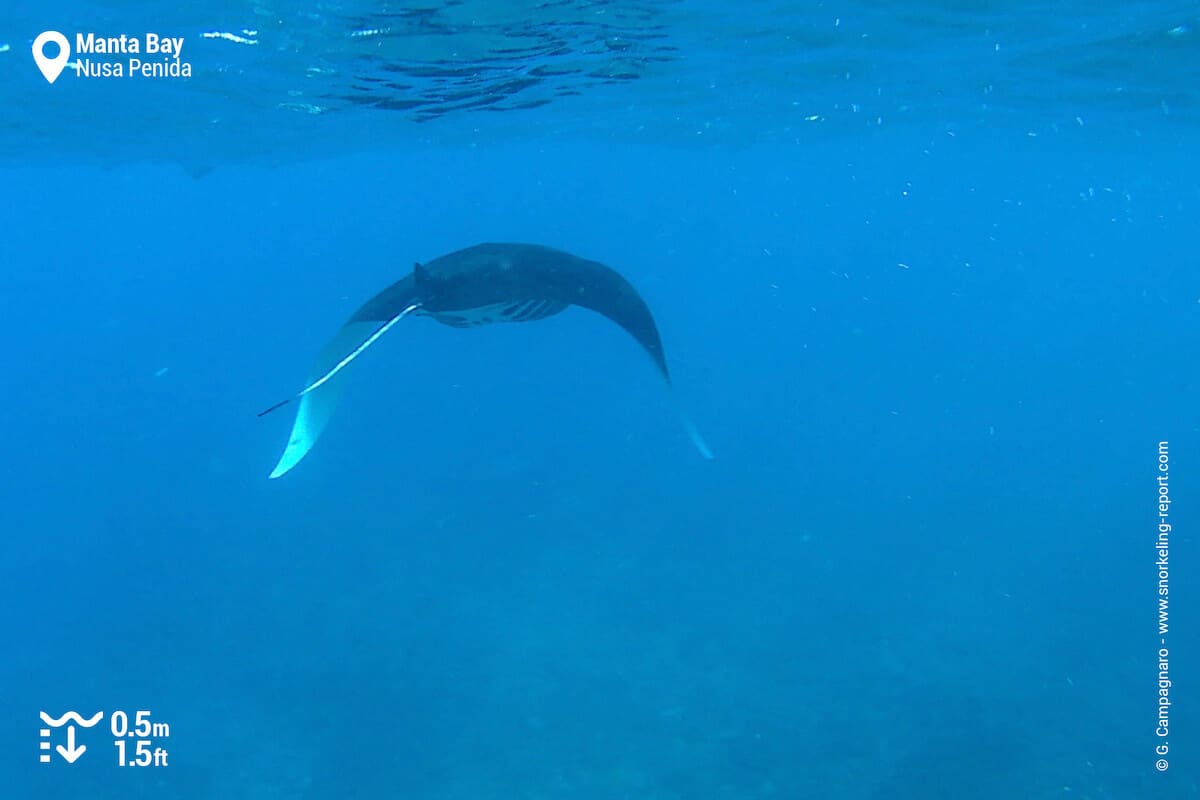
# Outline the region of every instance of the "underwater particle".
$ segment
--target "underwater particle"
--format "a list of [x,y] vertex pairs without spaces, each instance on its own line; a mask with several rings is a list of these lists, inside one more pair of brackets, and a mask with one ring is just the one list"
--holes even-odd
[[10,50],[10,46],[6,43],[4,44],[0,44],[0,53],[7,52]]
[[154,376],[157,378],[162,377],[169,371],[169,367],[164,366],[155,371]]

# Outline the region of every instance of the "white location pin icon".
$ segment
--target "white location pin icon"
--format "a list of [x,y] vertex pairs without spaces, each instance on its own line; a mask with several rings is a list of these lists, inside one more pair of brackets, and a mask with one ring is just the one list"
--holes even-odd
[[[70,58],[70,49],[68,40],[62,33],[55,31],[45,31],[35,38],[32,48],[33,56],[37,66],[49,83],[53,84],[66,66]],[[55,57],[47,58],[44,53],[44,47],[49,41],[58,45],[59,51]]]

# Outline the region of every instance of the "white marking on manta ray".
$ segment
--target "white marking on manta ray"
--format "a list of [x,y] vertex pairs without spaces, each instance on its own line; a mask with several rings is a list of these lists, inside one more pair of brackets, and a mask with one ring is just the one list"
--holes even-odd
[[301,397],[318,388],[329,380],[349,364],[371,345],[382,336],[401,319],[410,313],[420,308],[420,304],[412,304],[387,321],[351,352],[343,358],[332,368],[315,381],[299,392],[297,396]]

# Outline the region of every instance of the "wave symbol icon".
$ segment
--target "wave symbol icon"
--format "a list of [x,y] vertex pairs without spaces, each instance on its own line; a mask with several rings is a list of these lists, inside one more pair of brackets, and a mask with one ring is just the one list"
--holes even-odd
[[41,720],[47,725],[53,727],[59,727],[69,721],[71,721],[85,728],[90,728],[97,724],[103,717],[103,711],[98,712],[90,718],[86,720],[74,711],[67,712],[57,719],[50,716],[44,711],[39,713]]

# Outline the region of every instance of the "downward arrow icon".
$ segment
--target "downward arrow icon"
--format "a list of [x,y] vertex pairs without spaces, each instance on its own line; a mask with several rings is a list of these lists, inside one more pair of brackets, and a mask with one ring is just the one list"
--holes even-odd
[[80,745],[77,749],[75,742],[75,726],[67,726],[67,747],[60,745],[56,746],[57,751],[69,764],[73,764],[87,749],[85,745]]

